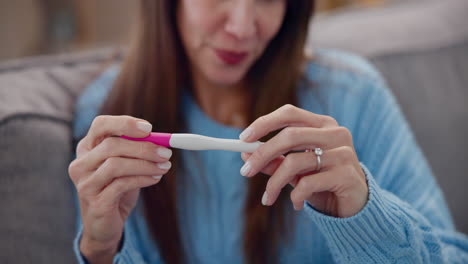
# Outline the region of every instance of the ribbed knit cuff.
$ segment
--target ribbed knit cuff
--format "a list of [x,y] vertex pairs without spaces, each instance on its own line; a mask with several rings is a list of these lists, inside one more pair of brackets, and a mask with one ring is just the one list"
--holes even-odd
[[[128,232],[128,228],[124,228],[124,233],[122,237],[121,248],[119,252],[114,256],[113,261],[114,264],[143,264],[145,263],[139,252],[135,250],[135,248],[131,242],[128,238],[129,236]],[[77,258],[79,264],[89,264],[85,257],[81,253],[79,248],[79,244],[82,236],[83,228],[84,227],[80,226],[77,234],[74,240],[74,246],[73,244],[75,254]]]
[[79,264],[88,264],[88,262],[82,254],[79,248],[80,243],[83,231],[83,229],[82,225],[80,225],[76,236],[73,243],[73,247],[75,255]]
[[[411,250],[402,244],[407,244],[404,225],[404,220],[399,218],[395,212],[399,209],[392,199],[387,199],[375,181],[372,175],[362,163],[361,166],[366,176],[369,190],[369,196],[368,201],[364,208],[354,216],[346,218],[339,218],[326,215],[314,209],[309,203],[305,202],[304,211],[311,217],[323,234],[334,257],[335,261],[346,263],[385,263],[392,259],[393,254],[401,254],[410,253],[404,251]],[[394,252],[394,245],[401,244],[400,252]]]

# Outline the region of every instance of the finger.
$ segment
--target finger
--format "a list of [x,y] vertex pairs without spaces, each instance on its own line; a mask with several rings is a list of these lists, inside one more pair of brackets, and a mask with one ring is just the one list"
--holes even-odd
[[[315,172],[318,166],[318,159],[314,152],[304,152],[302,153],[294,153],[287,155],[284,160],[268,181],[265,192],[266,192],[268,197],[266,205],[272,205],[277,199],[282,189],[289,183],[294,186],[299,179],[295,178],[302,178],[302,175],[306,175]],[[338,150],[334,149],[323,153],[321,157],[321,171],[325,171],[334,166],[337,159],[335,154]]]
[[145,160],[157,163],[161,163],[169,160],[172,155],[172,151],[168,148],[148,142],[141,142],[128,140],[117,137],[108,137],[92,150],[82,157],[82,163],[88,166],[88,171],[95,171],[106,159],[113,157],[118,157],[138,159]]
[[320,129],[307,127],[289,127],[284,129],[274,137],[257,148],[253,153],[246,163],[249,170],[244,169],[245,176],[249,177],[254,175],[264,167],[272,160],[281,155],[294,150],[301,150],[319,147],[325,150],[336,148],[340,146],[353,146],[352,137],[349,131],[343,127],[337,127]]
[[271,132],[288,126],[309,127],[321,128],[324,127],[332,127],[337,126],[336,120],[329,116],[316,114],[294,106],[287,104],[271,113],[258,118],[247,128],[240,134],[240,139],[248,142],[252,142],[257,140]]
[[125,135],[131,137],[141,138],[146,136],[150,133],[152,129],[152,125],[148,122],[144,120],[129,116],[107,116],[101,115],[94,119],[86,137],[84,139],[84,145],[90,150],[100,143],[103,140],[107,137],[112,136],[120,136]]
[[325,191],[331,192],[336,194],[340,192],[342,188],[348,184],[347,182],[350,177],[346,177],[347,172],[342,169],[337,168],[307,176],[303,176],[291,193],[291,200],[295,209],[298,210],[302,210],[304,201],[311,197],[314,193],[327,192]]
[[128,192],[136,190],[156,184],[160,181],[161,178],[154,178],[150,176],[127,176],[116,179],[104,189],[101,193],[102,205],[104,208],[111,207],[117,204],[122,196],[123,195]]
[[[284,160],[285,156],[282,155],[273,160],[264,167],[261,171],[263,173],[268,175],[272,175],[275,172],[282,162]],[[242,153],[241,157],[245,162],[251,155],[251,153]]]
[[93,195],[97,194],[115,179],[121,177],[134,175],[147,176],[160,176],[166,174],[172,165],[169,161],[162,163],[156,163],[143,160],[115,157],[107,159],[96,171],[96,172],[89,177],[79,182],[77,186],[78,190],[85,195]]

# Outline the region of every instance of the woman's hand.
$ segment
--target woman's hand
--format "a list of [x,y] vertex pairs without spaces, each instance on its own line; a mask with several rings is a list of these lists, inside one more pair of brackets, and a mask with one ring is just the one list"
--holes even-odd
[[[291,105],[285,105],[277,110],[254,121],[239,137],[243,140],[249,142],[255,141],[273,131],[284,128],[281,132],[263,144],[252,154],[243,153],[242,158],[246,162],[241,170],[241,174],[248,177],[254,176],[260,171],[271,176],[267,184],[262,200],[263,205],[272,205],[276,200],[284,186],[289,183],[295,188],[291,193],[291,200],[296,210],[301,210],[305,199],[316,209],[328,215],[339,217],[350,217],[359,212],[366,204],[368,197],[368,186],[353,146],[352,136],[346,128],[340,127],[334,119],[328,116],[318,115]],[[324,151],[321,157],[321,169],[317,172],[317,159],[314,148],[320,148]],[[292,151],[307,150],[311,148],[311,152],[298,152],[282,155]]]
[[151,131],[152,125],[146,121],[128,116],[98,116],[94,120],[86,136],[79,143],[77,147],[77,158],[69,165],[69,174],[78,192],[83,226],[83,233],[80,245],[81,253],[92,263],[101,260],[111,260],[117,251],[122,234],[125,221],[136,204],[140,189],[158,183],[171,166],[169,159],[172,154],[171,150],[148,142],[140,142],[127,140],[116,136],[124,135],[139,138],[147,136]]

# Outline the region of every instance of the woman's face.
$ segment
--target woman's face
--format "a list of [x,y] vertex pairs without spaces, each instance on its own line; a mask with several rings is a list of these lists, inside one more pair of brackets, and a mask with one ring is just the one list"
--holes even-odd
[[193,73],[199,78],[216,85],[228,86],[234,85],[243,79],[250,67],[262,54],[270,41],[280,29],[286,8],[286,0],[179,0],[177,15],[178,27],[185,50],[189,58]]

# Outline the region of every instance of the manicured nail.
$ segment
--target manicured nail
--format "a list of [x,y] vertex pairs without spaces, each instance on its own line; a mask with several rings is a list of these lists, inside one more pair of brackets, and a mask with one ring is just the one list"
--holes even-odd
[[171,162],[168,161],[163,163],[158,163],[158,167],[165,170],[169,169],[171,166]]
[[246,140],[248,139],[251,134],[252,136],[253,129],[249,127],[250,128],[245,129],[240,135],[240,137],[239,135],[240,140]]
[[243,176],[247,176],[249,173],[251,169],[251,167],[250,162],[247,161],[243,166],[240,171],[241,175]]
[[268,204],[268,195],[266,191],[265,191],[262,197],[262,201],[261,201],[264,206],[267,206]]
[[162,175],[158,175],[160,176],[153,176],[151,177],[157,180],[158,180],[162,178]]
[[151,124],[147,122],[146,122],[141,121],[137,122],[137,127],[138,129],[147,133],[150,133],[152,130],[152,126]]
[[170,149],[166,148],[158,148],[157,151],[157,153],[160,157],[168,159],[172,156],[172,151]]

